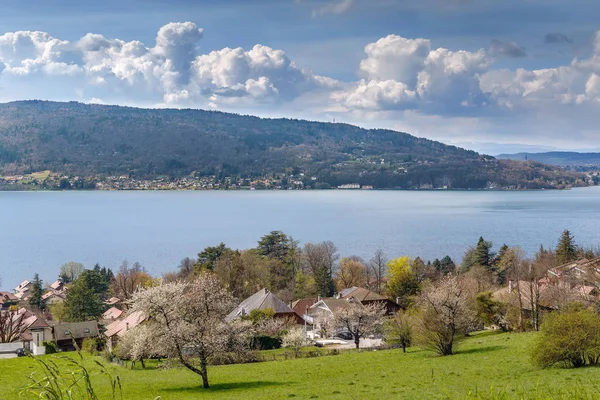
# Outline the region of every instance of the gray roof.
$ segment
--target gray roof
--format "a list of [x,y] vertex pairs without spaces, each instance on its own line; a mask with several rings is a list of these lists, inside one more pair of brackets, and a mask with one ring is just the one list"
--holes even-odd
[[272,309],[276,314],[293,314],[296,312],[267,289],[265,288],[244,300],[226,317],[227,322],[248,314],[253,310],[261,310]]
[[95,337],[99,335],[98,325],[96,321],[87,321],[85,322],[61,323],[54,326],[54,337],[56,341],[63,340],[70,340],[72,335],[75,339],[79,339],[89,337]]

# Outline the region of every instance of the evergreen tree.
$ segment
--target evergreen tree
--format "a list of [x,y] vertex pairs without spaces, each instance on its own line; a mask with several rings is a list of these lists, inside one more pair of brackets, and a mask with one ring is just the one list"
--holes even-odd
[[577,248],[575,244],[574,239],[569,230],[564,230],[562,234],[556,249],[556,257],[559,264],[563,264],[568,263],[577,259]]
[[484,267],[489,270],[493,268],[492,261],[494,256],[491,250],[492,246],[492,242],[483,240],[483,237],[480,237],[474,252],[473,261],[474,265],[479,265]]
[[65,313],[68,320],[74,322],[92,320],[97,320],[106,309],[104,302],[107,296],[109,285],[107,281],[107,277],[102,275],[96,268],[92,270],[84,270],[80,277],[76,280],[68,291],[65,303]]
[[31,306],[39,310],[43,310],[45,307],[45,302],[42,297],[43,295],[43,281],[39,278],[39,274],[35,273],[31,285],[29,303]]
[[198,254],[198,260],[196,265],[196,269],[201,270],[208,270],[213,271],[216,263],[222,256],[233,250],[227,247],[224,243],[220,243],[219,245],[210,247],[206,247],[203,251]]
[[456,266],[452,259],[447,255],[441,259],[440,262],[440,267],[439,271],[445,275],[449,273],[455,272]]

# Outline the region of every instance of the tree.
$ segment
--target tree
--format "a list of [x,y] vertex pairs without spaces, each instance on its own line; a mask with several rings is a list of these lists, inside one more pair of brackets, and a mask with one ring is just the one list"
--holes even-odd
[[334,312],[334,317],[335,325],[339,328],[345,329],[352,335],[356,348],[359,349],[360,343],[360,339],[377,332],[382,328],[386,311],[384,303],[371,303],[364,305],[357,301],[350,300],[348,308],[340,308]]
[[452,259],[447,255],[441,259],[440,262],[439,268],[439,272],[445,275],[450,273],[454,273],[456,269],[456,266]]
[[255,293],[259,290],[266,287],[270,287],[271,280],[271,276],[269,268],[271,260],[258,255],[255,250],[237,251],[229,251],[225,254],[215,263],[214,272],[236,298],[243,299]]
[[483,237],[480,237],[475,250],[473,260],[474,265],[479,265],[489,269],[493,268],[492,262],[494,255],[491,251],[492,246],[492,242],[483,240]]
[[82,272],[83,272],[84,268],[83,264],[71,261],[62,265],[60,269],[59,277],[65,284],[73,282],[78,279]]
[[549,314],[545,319],[540,334],[533,348],[532,355],[534,363],[544,368],[556,365],[579,367],[587,365],[597,365],[600,360],[600,320],[594,312],[571,305],[566,311]]
[[125,306],[130,298],[131,298],[134,292],[151,284],[153,279],[151,277],[146,271],[142,265],[136,262],[130,267],[129,264],[125,259],[122,263],[117,274],[111,282],[111,286],[113,294],[122,301]]
[[267,258],[271,261],[269,264],[271,275],[271,287],[274,291],[285,290],[283,289],[293,290],[293,282],[296,271],[296,256],[298,243],[281,231],[273,231],[267,235],[263,236],[259,242],[256,250],[257,254]]
[[401,345],[404,353],[406,353],[406,348],[411,346],[412,340],[412,322],[409,314],[405,311],[400,311],[391,319],[387,320],[385,324],[386,340],[388,343]]
[[558,243],[556,249],[556,257],[559,264],[560,265],[568,263],[577,259],[578,255],[577,252],[577,248],[575,244],[574,239],[569,230],[564,230]]
[[203,270],[207,270],[211,271],[214,270],[216,263],[222,256],[232,251],[231,249],[227,247],[224,243],[220,243],[219,245],[206,247],[203,251],[199,253],[196,265],[196,269],[201,271]]
[[194,272],[194,267],[198,261],[188,257],[186,257],[181,260],[179,265],[177,274],[179,279],[186,279],[192,276]]
[[317,292],[314,279],[311,274],[306,274],[302,271],[298,271],[295,276],[294,297],[296,299],[301,299],[311,297],[316,297]]
[[337,288],[340,290],[353,287],[361,287],[365,286],[366,280],[366,271],[367,269],[358,257],[345,258],[345,257],[341,259],[339,267],[336,273]]
[[94,269],[95,270],[84,270],[80,277],[76,280],[68,291],[65,301],[65,309],[66,319],[72,322],[94,320],[98,320],[106,308],[104,301],[106,300],[109,286],[106,276]]
[[423,292],[420,300],[421,310],[417,319],[418,341],[424,346],[443,356],[453,354],[456,342],[464,337],[472,328],[476,319],[476,313],[470,308],[467,293],[459,277],[455,275],[448,275],[439,281],[430,284]]
[[387,268],[387,264],[388,260],[386,255],[381,249],[377,249],[373,257],[369,261],[369,267],[373,274],[374,280],[374,285],[370,289],[378,293],[382,293],[385,286],[385,279]]
[[135,362],[140,361],[142,368],[145,368],[145,360],[155,356],[160,356],[160,354],[155,351],[155,345],[156,341],[155,332],[146,324],[141,324],[130,330],[120,339],[116,349],[117,356],[121,359],[132,360],[132,369]]
[[497,327],[504,332],[510,331],[510,325],[507,319],[507,304],[494,299],[492,292],[488,291],[477,293],[476,302],[477,311],[484,324],[488,326],[492,325]]
[[236,303],[232,295],[213,274],[204,273],[192,281],[168,283],[135,292],[130,302],[132,312],[140,312],[149,318],[147,323],[154,333],[156,351],[179,360],[183,366],[202,377],[203,387],[209,388],[207,365],[211,357],[230,351],[235,351],[248,346],[249,323],[237,321],[230,323],[225,321],[226,315],[235,307]]
[[0,310],[0,343],[11,343],[17,341],[20,337],[24,330],[23,322],[25,318],[25,313],[23,312],[19,313],[16,306],[12,306],[7,310]]
[[335,291],[335,285],[333,279],[333,272],[338,255],[335,247],[332,242],[323,242],[318,244],[305,243],[302,253],[302,259],[303,269],[312,275],[315,283],[316,290],[318,295],[324,297],[329,297],[333,295]]
[[500,269],[511,283],[515,285],[516,291],[516,296],[518,304],[518,326],[521,331],[525,331],[524,308],[524,303],[523,288],[521,287],[523,280],[525,277],[529,262],[524,258],[524,254],[520,247],[516,246],[508,249],[499,261],[499,265]]
[[301,348],[307,344],[307,340],[305,332],[300,328],[296,327],[291,329],[283,336],[282,345],[285,348],[289,348],[293,349],[295,357],[297,358],[300,352]]
[[397,258],[388,261],[388,270],[387,291],[388,295],[394,298],[403,309],[407,309],[413,302],[413,297],[419,293],[420,288],[420,284],[417,276],[413,270],[410,259],[406,256]]
[[45,307],[45,302],[43,298],[43,281],[39,278],[39,274],[35,273],[33,279],[31,283],[30,296],[28,301],[29,305],[39,310],[43,310]]
[[266,257],[278,259],[283,262],[286,261],[292,250],[291,240],[286,234],[281,231],[272,231],[267,235],[263,236],[258,243],[257,252]]

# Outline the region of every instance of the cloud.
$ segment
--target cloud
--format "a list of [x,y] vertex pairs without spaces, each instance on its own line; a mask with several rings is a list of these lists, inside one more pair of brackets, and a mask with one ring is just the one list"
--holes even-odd
[[545,35],[544,39],[544,43],[548,44],[563,43],[573,43],[573,40],[565,35],[565,34],[557,32],[553,32],[555,33],[549,33]]
[[341,1],[328,4],[318,8],[312,10],[312,14],[313,18],[321,17],[330,14],[337,15],[345,13],[351,9],[354,4],[355,0],[341,0]]
[[0,36],[0,63],[2,75],[26,78],[35,74],[42,76],[78,76],[72,83],[80,97],[109,99],[112,95],[126,96],[129,100],[142,99],[171,104],[217,104],[221,101],[228,104],[252,101],[257,102],[290,101],[308,91],[325,89],[338,85],[334,79],[314,75],[310,70],[300,69],[283,51],[256,44],[251,50],[225,48],[205,54],[200,53],[200,44],[204,31],[191,22],[166,24],[158,30],[154,47],[150,47],[139,41],[125,41],[118,39],[110,39],[98,34],[88,34],[74,42],[57,39],[47,33],[26,31],[9,33]]
[[364,47],[367,57],[360,62],[360,74],[365,78],[348,89],[334,93],[331,97],[348,109],[404,109],[418,107],[424,110],[444,112],[481,105],[487,100],[479,87],[478,75],[487,70],[489,63],[486,52],[482,50],[471,52],[462,50],[454,51],[443,48],[432,49],[430,40],[420,38],[409,39],[396,35],[390,35]]
[[516,58],[523,57],[527,56],[525,49],[513,42],[504,42],[497,40],[493,40],[488,50],[489,54],[495,57],[505,57]]

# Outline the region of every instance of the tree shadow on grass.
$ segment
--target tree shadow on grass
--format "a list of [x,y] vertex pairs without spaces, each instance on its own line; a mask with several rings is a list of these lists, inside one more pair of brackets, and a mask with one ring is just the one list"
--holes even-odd
[[219,383],[211,384],[209,389],[204,389],[201,384],[192,386],[185,387],[169,388],[161,389],[167,392],[174,392],[178,393],[185,392],[216,392],[232,390],[239,389],[253,389],[264,388],[273,386],[282,385],[283,384],[279,382],[263,381],[252,381],[250,382],[241,382]]
[[507,348],[507,346],[497,345],[490,345],[492,346],[488,346],[478,347],[462,350],[457,351],[456,354],[472,354],[490,352],[505,349]]

